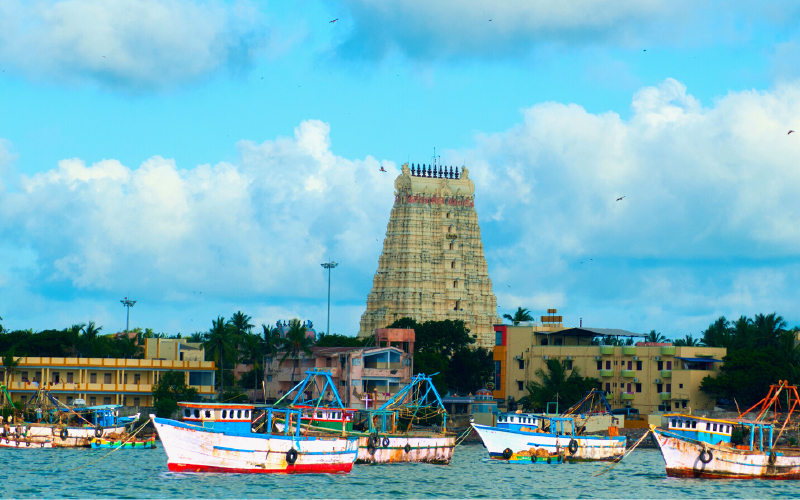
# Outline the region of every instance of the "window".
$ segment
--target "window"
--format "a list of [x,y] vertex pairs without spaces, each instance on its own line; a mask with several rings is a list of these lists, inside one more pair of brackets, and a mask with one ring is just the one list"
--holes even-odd
[[607,361],[606,362],[606,370],[610,370],[611,368],[611,361],[609,360]]
[[56,384],[60,383],[60,373],[58,372],[53,372],[52,375],[52,381],[55,385]]
[[573,368],[573,361],[571,360],[565,360],[564,365],[566,370],[572,370]]
[[663,384],[657,384],[657,391],[658,393],[662,393],[663,391]]
[[455,261],[451,261],[451,269],[455,269]]
[[521,391],[523,390],[523,381],[517,381],[518,390]]
[[636,391],[637,393],[641,393],[642,391],[642,384],[640,383],[636,383]]
[[554,345],[559,346],[563,345],[563,338],[558,338],[554,339]]
[[495,389],[500,389],[501,385],[501,380],[502,366],[501,361],[495,361],[495,379],[494,381],[495,385]]
[[611,385],[610,383],[606,383],[606,392],[611,392]]
[[26,371],[22,371],[21,374],[22,381],[23,381],[27,382],[28,376],[28,372]]
[[140,374],[134,374],[134,384],[139,384],[140,382],[140,378],[141,378]]
[[502,345],[502,331],[495,331],[495,345],[498,346]]
[[104,397],[103,400],[103,404],[106,405],[110,405],[111,403],[111,397]]
[[189,417],[191,414],[190,410],[187,408],[185,408],[184,411],[184,417]]
[[111,373],[105,373],[104,376],[104,383],[107,384],[111,384],[112,382],[112,377]]
[[227,410],[223,410],[222,413],[222,419],[226,419],[227,417]]
[[672,361],[667,361],[666,364],[666,368],[667,370],[671,370],[672,368]]
[[243,411],[239,410],[237,412],[237,418],[242,418],[242,412]]
[[97,373],[91,373],[90,376],[90,383],[97,383]]
[[681,388],[683,388],[683,384],[679,384],[679,388],[683,389]]
[[631,393],[632,385],[633,384],[629,383],[627,385],[627,392],[630,393]]
[[666,391],[667,393],[671,393],[671,383],[667,383],[669,384],[666,384]]
[[134,401],[134,406],[137,406],[137,408],[140,404],[140,398],[136,397],[135,397],[133,401]]
[[717,428],[717,424],[713,424],[713,430],[715,433],[718,429]]
[[542,338],[541,341],[541,345],[545,346],[548,345],[548,340],[550,340],[546,338]]
[[637,371],[641,371],[642,369],[642,361],[637,361],[636,364],[636,369]]
[[453,288],[457,288],[457,285],[458,281],[454,281],[453,284]]
[[194,412],[194,417],[196,418],[200,418],[200,413],[199,409],[195,409]]
[[657,364],[657,368],[659,371],[663,370],[664,362],[662,361],[658,361]]
[[450,250],[453,250],[453,242],[450,242],[449,247]]
[[90,399],[90,406],[92,406],[96,405],[96,397],[92,396],[88,399]]
[[602,370],[602,361],[598,360],[596,363],[597,370]]
[[632,370],[632,361],[629,360],[627,363],[627,368],[628,370]]
[[179,355],[179,360],[182,361],[184,360],[184,352],[180,352]]
[[267,382],[272,382],[273,376],[271,375],[267,375]]
[[209,410],[205,410],[205,418],[211,418],[211,411]]
[[523,370],[524,368],[524,360],[518,360],[519,369]]
[[244,412],[244,416],[245,418],[249,418],[249,410],[245,410]]
[[672,419],[672,427],[677,427],[677,421],[676,419]]
[[695,421],[693,421],[691,422],[692,426],[693,429],[697,427],[697,422]]
[[710,428],[711,428],[709,423],[706,423],[706,430],[710,430]]

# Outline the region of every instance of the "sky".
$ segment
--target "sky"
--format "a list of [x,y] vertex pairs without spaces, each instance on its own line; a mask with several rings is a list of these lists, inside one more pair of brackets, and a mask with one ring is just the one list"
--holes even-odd
[[670,338],[697,337],[715,318],[778,312],[794,327],[800,320],[800,6],[792,1],[739,2],[664,0],[568,0],[550,2],[459,0],[195,1],[183,0],[0,0],[0,316],[5,329],[47,329],[94,321],[109,333],[125,329],[124,297],[136,300],[129,323],[174,335],[208,330],[213,319],[242,310],[259,326],[294,317],[313,320],[317,331],[326,329],[328,275],[319,264],[330,259],[340,263],[331,273],[331,332],[354,336],[371,287],[393,201],[393,182],[402,162],[430,163],[435,152],[446,165],[466,165],[476,185],[475,201],[499,316],[525,306],[536,316],[557,307],[566,325],[660,332]]

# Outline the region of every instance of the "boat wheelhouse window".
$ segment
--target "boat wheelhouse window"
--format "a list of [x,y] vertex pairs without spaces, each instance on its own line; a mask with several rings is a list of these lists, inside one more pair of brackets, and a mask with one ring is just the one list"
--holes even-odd
[[691,424],[691,426],[693,429],[696,428],[697,421],[696,423],[696,421],[692,421]]
[[676,419],[672,419],[672,427],[677,427],[677,423]]
[[706,430],[710,430],[711,429],[711,425],[710,423],[706,423]]
[[194,412],[194,417],[196,418],[200,418],[200,413],[199,409],[195,409]]
[[249,418],[249,410],[245,410],[244,415],[247,418]]
[[222,419],[228,418],[227,417],[227,410],[223,410],[222,413]]
[[242,412],[243,411],[239,410],[237,412],[237,418],[241,418],[242,416]]
[[189,417],[191,414],[191,410],[187,409],[184,409],[184,415],[185,417]]
[[211,412],[210,410],[206,410],[205,413],[205,418],[211,418]]
[[713,431],[715,431],[716,433],[717,429],[717,424],[713,424]]

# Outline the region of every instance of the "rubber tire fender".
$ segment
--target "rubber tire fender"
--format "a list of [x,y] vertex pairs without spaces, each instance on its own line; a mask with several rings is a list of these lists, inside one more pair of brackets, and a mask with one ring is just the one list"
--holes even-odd
[[373,434],[369,436],[368,441],[368,447],[371,448],[377,448],[379,443],[379,439],[377,435],[378,434]]
[[777,457],[775,452],[776,451],[772,450],[769,455],[768,458],[768,464],[771,465],[775,465]]
[[407,454],[408,453],[411,451],[411,447],[409,443],[407,443],[404,448],[404,450]]
[[384,437],[382,441],[382,444],[384,448],[385,448],[389,447],[390,441],[391,440],[387,437]]
[[[713,459],[713,455],[711,451],[706,449],[702,449],[700,454],[698,458],[700,462],[704,463],[702,464],[707,464]],[[707,454],[708,458],[706,460],[705,458]]]
[[568,446],[568,450],[570,454],[570,455],[574,455],[577,451],[579,447],[578,441],[573,438],[574,439],[571,439]]
[[102,438],[104,429],[103,428],[102,426],[96,426],[95,431],[94,433],[97,438]]
[[289,465],[293,465],[296,461],[298,457],[298,451],[293,448],[291,448],[286,454],[286,461]]
[[502,453],[502,457],[507,460],[511,458],[513,454],[513,452],[510,448],[506,448]]
[[60,433],[60,437],[62,440],[66,440],[69,436],[68,430],[66,428],[62,428],[62,429]]
[[552,459],[549,455],[547,459],[547,464],[551,464]]

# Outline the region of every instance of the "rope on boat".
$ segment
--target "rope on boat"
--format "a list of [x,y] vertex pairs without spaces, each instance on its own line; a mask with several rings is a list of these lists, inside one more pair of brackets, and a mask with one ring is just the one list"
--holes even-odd
[[152,421],[152,418],[146,422],[142,425],[117,447],[112,450],[106,454],[97,459],[85,464],[81,465],[81,466],[63,471],[64,472],[71,472],[85,467],[93,464],[100,461],[121,448],[127,443],[133,439],[144,427]]
[[620,459],[613,464],[602,471],[593,476],[596,477],[606,473],[615,467],[637,447],[651,432],[649,429],[634,445],[631,449],[626,452]]
[[472,430],[472,427],[469,427],[460,435],[456,438],[455,442],[454,447],[459,446],[469,435]]

